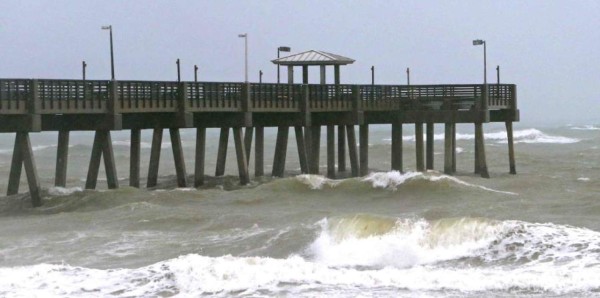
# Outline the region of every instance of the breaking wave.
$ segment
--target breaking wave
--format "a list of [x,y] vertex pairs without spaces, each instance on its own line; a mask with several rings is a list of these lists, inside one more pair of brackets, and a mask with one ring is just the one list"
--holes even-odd
[[[513,133],[513,138],[515,143],[534,143],[557,144],[565,144],[576,143],[580,141],[580,139],[561,136],[557,136],[549,135],[535,128],[529,128],[531,129],[515,130]],[[495,141],[499,143],[507,143],[507,138],[506,131],[500,131],[498,132],[493,132],[484,134],[486,140]],[[456,138],[458,140],[474,140],[476,135],[472,134],[457,133]],[[434,134],[434,140],[439,141],[444,140],[444,134]],[[415,141],[415,136],[405,136],[402,140],[409,141]],[[385,141],[392,141],[388,137]]]

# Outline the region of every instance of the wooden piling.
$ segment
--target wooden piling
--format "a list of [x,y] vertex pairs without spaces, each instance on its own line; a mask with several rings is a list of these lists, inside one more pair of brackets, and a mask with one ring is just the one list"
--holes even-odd
[[511,121],[510,121],[505,122],[505,123],[507,134],[508,147],[509,161],[510,174],[516,174],[516,168],[515,159],[514,148],[513,129],[513,125]]
[[91,156],[86,181],[85,189],[95,189],[96,187],[99,169],[101,160],[102,150],[102,134],[99,133],[99,131],[96,131],[93,143]]
[[254,127],[246,127],[244,130],[244,146],[248,164],[250,160],[252,143]]
[[444,173],[449,175],[453,173],[453,166],[452,162],[453,156],[453,149],[454,147],[452,143],[453,143],[452,132],[452,123],[445,123],[444,126],[445,130],[444,139]]
[[66,187],[66,176],[67,170],[68,158],[69,130],[59,130],[57,152],[56,166],[55,173],[55,186],[62,187]]
[[255,145],[255,162],[254,166],[255,170],[255,177],[259,177],[264,175],[264,127],[260,126],[256,126]]
[[249,177],[248,164],[246,155],[246,151],[244,147],[244,143],[242,133],[242,127],[232,127],[233,135],[236,152],[239,176],[241,185],[245,185],[249,183]]
[[22,142],[21,141],[19,133],[16,133],[15,139],[12,159],[11,163],[11,167],[9,177],[9,181],[7,191],[8,196],[17,194],[19,190],[20,183],[20,179],[23,165],[23,153],[21,147]]
[[423,129],[423,123],[419,122],[415,124],[415,133],[416,165],[416,169],[421,172],[425,170],[424,161],[424,150]]
[[433,170],[434,168],[434,123],[432,122],[427,122],[426,127],[426,169],[429,170]]
[[130,167],[129,186],[139,188],[140,186],[140,171],[141,149],[141,129],[132,129],[130,137]]
[[309,168],[310,174],[319,174],[320,158],[320,148],[321,132],[321,128],[318,124],[310,127],[311,133],[310,137],[311,141],[311,150],[309,164]]
[[338,153],[338,172],[342,172],[346,171],[346,155],[345,151],[346,145],[346,136],[345,125],[338,125]]
[[392,133],[391,157],[391,166],[392,170],[403,172],[403,141],[402,136],[403,138],[402,124],[400,121],[392,122],[392,130],[391,135]]
[[476,174],[480,174],[480,159],[479,155],[480,151],[478,142],[477,141],[477,125],[475,125],[475,129],[474,150],[474,173]]
[[284,175],[286,154],[287,154],[287,146],[289,134],[289,127],[285,126],[279,126],[277,133],[276,145],[274,154],[274,158],[272,172],[272,176],[277,177],[283,177]]
[[483,130],[482,123],[476,123],[475,126],[475,136],[478,149],[479,170],[482,178],[490,178],[487,167],[485,150],[484,141],[484,135]]
[[348,145],[349,150],[348,150],[350,162],[352,177],[359,177],[360,172],[358,158],[357,145],[354,126],[352,125],[347,125],[346,130]]
[[309,173],[308,168],[307,156],[307,152],[305,143],[305,139],[302,126],[295,126],[294,129],[295,131],[296,143],[298,151],[299,160],[301,171],[301,173],[305,174]]
[[333,125],[327,125],[327,177],[333,179],[335,178],[335,126]]
[[161,148],[163,135],[163,128],[155,128],[153,131],[153,136],[152,141],[150,158],[148,171],[147,184],[148,189],[157,185],[159,165],[160,163]]
[[180,133],[178,128],[170,128],[169,130],[171,142],[175,168],[176,169],[177,183],[178,187],[187,187],[187,174],[185,166],[185,160],[183,154]]
[[223,176],[225,171],[227,152],[228,143],[229,135],[229,127],[223,127],[220,132],[219,143],[218,148],[217,161],[215,173],[215,176]]
[[118,179],[116,170],[116,166],[115,162],[111,136],[109,130],[103,130],[99,132],[103,135],[102,139],[102,151],[105,168],[107,179],[108,189],[115,189],[119,187]]
[[196,137],[195,158],[195,162],[194,183],[194,187],[201,187],[204,183],[204,178],[205,164],[206,128],[204,127],[196,127]]
[[33,207],[37,207],[41,206],[41,199],[39,179],[35,165],[35,161],[28,132],[17,132],[17,138],[20,143],[21,155],[27,178],[31,200]]
[[369,170],[368,154],[369,136],[368,124],[359,125],[359,132],[360,154],[360,175],[365,176],[368,174]]
[[457,150],[456,133],[457,135],[456,128],[456,123],[452,123],[452,173],[456,173],[457,157]]

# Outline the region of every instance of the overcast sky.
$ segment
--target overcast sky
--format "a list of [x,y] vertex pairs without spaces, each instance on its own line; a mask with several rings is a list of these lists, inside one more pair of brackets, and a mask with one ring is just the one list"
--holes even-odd
[[[245,1],[133,1],[113,0],[91,1],[48,1],[0,0],[0,78],[81,78],[81,60],[87,61],[88,79],[110,79],[109,33],[100,29],[102,25],[113,25],[116,78],[123,80],[176,80],[176,59],[181,58],[183,80],[193,80],[193,64],[200,67],[200,81],[244,81],[244,42],[237,34],[248,33],[250,81],[258,81],[258,70],[264,71],[263,81],[276,82],[276,67],[269,61],[277,57],[277,46],[290,46],[293,53],[314,49],[339,54],[357,60],[354,64],[342,68],[341,83],[370,83],[370,66],[376,68],[376,84],[406,84],[406,66],[411,68],[411,84],[481,83],[483,79],[483,48],[472,46],[472,39],[487,40],[488,68],[488,82],[496,82],[496,65],[500,65],[502,82],[518,84],[519,107],[524,122],[544,122],[579,123],[583,121],[600,122],[600,1]],[[310,74],[310,82],[318,82],[318,68],[314,67]],[[333,80],[333,70],[328,70],[328,82]],[[282,78],[287,75],[282,67]]]

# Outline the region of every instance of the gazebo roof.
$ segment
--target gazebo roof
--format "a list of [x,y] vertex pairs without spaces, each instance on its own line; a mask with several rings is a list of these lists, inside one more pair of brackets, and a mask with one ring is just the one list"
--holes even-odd
[[282,65],[340,65],[352,64],[355,60],[339,55],[326,52],[322,51],[311,50],[300,53],[288,56],[273,60],[271,61],[275,64]]

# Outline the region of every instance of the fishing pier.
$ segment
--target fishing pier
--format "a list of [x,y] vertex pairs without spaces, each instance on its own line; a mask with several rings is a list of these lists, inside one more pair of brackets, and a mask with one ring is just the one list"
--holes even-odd
[[[516,86],[512,84],[414,85],[356,85],[340,84],[339,67],[355,60],[323,52],[310,51],[272,61],[288,67],[288,84],[251,83],[91,80],[0,79],[0,132],[16,134],[7,191],[7,195],[18,194],[22,170],[24,166],[33,206],[41,206],[40,186],[29,133],[58,130],[55,185],[65,187],[67,170],[69,135],[70,131],[95,131],[95,136],[85,185],[86,189],[96,189],[99,168],[103,159],[109,189],[119,188],[110,131],[127,130],[131,131],[129,185],[140,188],[140,142],[142,129],[153,129],[153,136],[146,187],[153,188],[157,182],[163,130],[168,128],[172,146],[178,187],[200,186],[204,183],[206,128],[220,128],[215,177],[224,175],[229,135],[232,131],[235,146],[240,183],[245,184],[250,181],[249,160],[252,146],[254,151],[254,176],[264,176],[264,127],[278,127],[271,175],[280,177],[284,175],[289,131],[293,126],[302,173],[319,174],[322,126],[326,128],[327,176],[331,178],[348,167],[354,177],[367,175],[369,170],[369,124],[391,124],[391,169],[403,171],[403,125],[415,125],[416,169],[422,171],[433,168],[434,124],[444,124],[445,130],[443,171],[448,174],[456,172],[456,123],[469,123],[475,126],[475,171],[483,177],[489,177],[486,163],[483,124],[491,122],[504,122],[507,130],[510,173],[516,173],[511,122],[519,120]],[[188,181],[179,130],[183,128],[196,128],[196,144],[193,182]],[[321,67],[321,84],[308,84],[308,65]],[[325,66],[334,66],[335,84],[325,84]],[[302,84],[294,84],[293,67],[302,67]],[[358,145],[354,129],[358,126]]]

